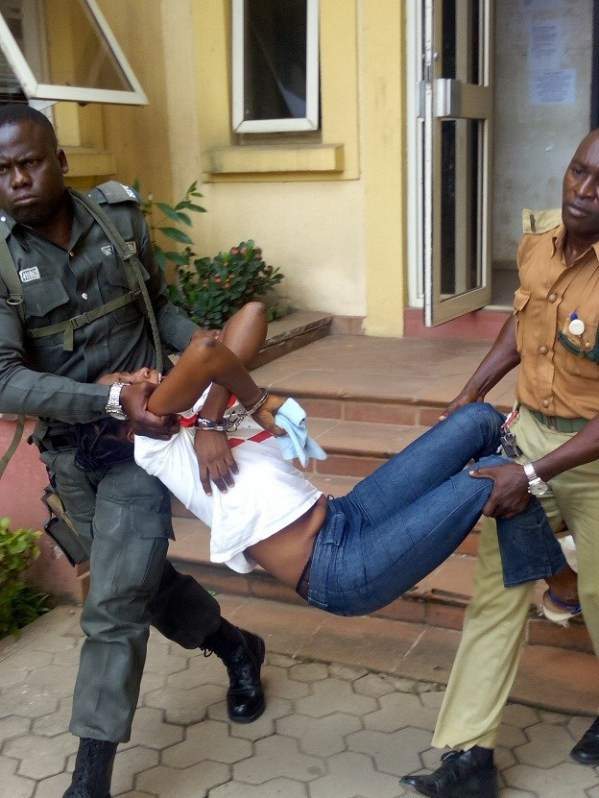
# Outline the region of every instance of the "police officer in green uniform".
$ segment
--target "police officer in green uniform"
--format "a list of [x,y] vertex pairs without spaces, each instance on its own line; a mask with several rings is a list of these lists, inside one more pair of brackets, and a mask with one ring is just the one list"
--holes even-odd
[[175,430],[175,419],[155,417],[145,409],[152,385],[106,385],[95,382],[104,373],[160,366],[162,344],[172,351],[182,350],[198,331],[195,325],[168,301],[164,280],[154,261],[147,230],[134,191],[118,182],[106,183],[85,196],[65,188],[66,156],[58,147],[54,129],[46,117],[25,105],[0,105],[0,313],[0,412],[26,414],[40,418],[34,437],[75,527],[90,552],[91,588],[82,613],[84,636],[70,728],[81,739],[73,780],[64,798],[109,798],[111,773],[117,744],[128,740],[145,660],[149,626],[153,623],[164,635],[186,647],[215,652],[227,666],[231,684],[227,697],[230,719],[249,723],[265,710],[259,672],[264,656],[263,640],[222,620],[217,601],[190,577],[178,574],[165,558],[172,533],[169,496],[162,484],[129,460],[91,470],[81,470],[74,461],[80,427],[109,417],[128,418],[137,433],[166,438]]

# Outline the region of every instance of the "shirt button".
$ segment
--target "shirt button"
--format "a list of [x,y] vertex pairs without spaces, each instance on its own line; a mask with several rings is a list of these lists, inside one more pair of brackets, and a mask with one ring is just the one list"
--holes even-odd
[[70,250],[68,253],[69,257],[72,258],[76,255],[75,254],[74,250]]
[[89,299],[88,298],[88,294],[85,292],[84,291],[81,295],[81,297],[85,300]]
[[6,222],[6,217],[4,216],[0,216],[0,221],[2,222]]
[[545,407],[549,407],[550,403],[551,405],[551,400],[549,399],[545,399],[542,401],[542,405]]
[[548,347],[544,345],[543,345],[539,347],[539,353],[543,355],[547,354],[548,350]]
[[554,303],[557,299],[557,294],[555,293],[551,293],[548,297],[548,301],[552,303]]

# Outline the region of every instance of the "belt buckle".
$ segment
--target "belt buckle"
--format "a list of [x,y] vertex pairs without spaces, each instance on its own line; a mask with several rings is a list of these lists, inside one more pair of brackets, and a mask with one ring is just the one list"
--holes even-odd
[[547,423],[546,425],[551,429],[555,431],[558,431],[557,424],[557,418],[553,416],[545,416]]

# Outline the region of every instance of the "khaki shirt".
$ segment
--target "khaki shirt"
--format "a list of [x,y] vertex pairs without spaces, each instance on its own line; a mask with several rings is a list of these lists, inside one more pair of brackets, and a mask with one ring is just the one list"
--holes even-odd
[[[134,370],[156,364],[151,334],[141,304],[134,303],[112,312],[75,331],[73,352],[64,350],[62,333],[39,339],[28,338],[24,329],[59,323],[129,292],[124,266],[100,227],[80,204],[73,200],[74,218],[70,242],[66,250],[38,235],[0,210],[0,233],[5,237],[21,280],[24,298],[25,326],[16,307],[7,304],[8,290],[0,278],[0,412],[23,413],[69,424],[93,421],[103,416],[109,388],[94,382],[105,372]],[[171,352],[184,349],[196,327],[182,312],[168,301],[165,281],[153,257],[147,227],[135,199],[108,202],[98,188],[90,194],[110,217],[129,246],[135,248],[144,269],[147,287],[156,313],[161,339]]]
[[[560,226],[545,233],[523,236],[518,252],[519,286],[514,298],[514,311],[517,319],[516,338],[521,360],[516,394],[520,402],[549,416],[594,418],[599,412],[599,243],[588,249],[570,267],[566,266],[563,252],[565,229]],[[569,327],[574,318],[584,323],[584,331],[577,335]]]

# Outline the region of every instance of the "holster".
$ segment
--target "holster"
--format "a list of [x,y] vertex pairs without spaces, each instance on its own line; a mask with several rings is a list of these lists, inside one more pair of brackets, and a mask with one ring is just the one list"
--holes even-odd
[[69,517],[59,496],[51,485],[47,485],[42,495],[42,500],[49,511],[49,518],[44,527],[45,531],[60,549],[73,567],[89,559],[89,554],[76,531],[74,524]]

